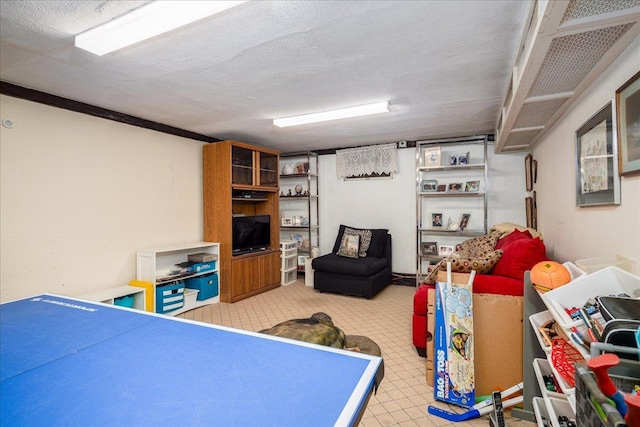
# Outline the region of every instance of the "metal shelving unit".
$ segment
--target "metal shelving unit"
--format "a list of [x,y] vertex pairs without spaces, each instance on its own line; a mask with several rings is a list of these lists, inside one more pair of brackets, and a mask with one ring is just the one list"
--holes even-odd
[[[416,141],[416,186],[417,262],[416,285],[419,285],[427,274],[430,266],[435,264],[445,256],[438,249],[443,246],[451,248],[466,239],[480,236],[488,232],[487,210],[489,190],[488,167],[488,135],[478,135],[469,137]],[[469,216],[465,222],[464,217],[467,213]],[[437,214],[440,214],[438,226]]]

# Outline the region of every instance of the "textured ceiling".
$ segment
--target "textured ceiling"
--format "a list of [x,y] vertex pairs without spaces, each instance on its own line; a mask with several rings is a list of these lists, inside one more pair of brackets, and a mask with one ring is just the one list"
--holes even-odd
[[[494,132],[507,91],[511,74],[531,3],[527,1],[277,1],[250,2],[218,15],[125,49],[100,57],[73,47],[73,36],[146,3],[139,1],[34,1],[0,0],[0,80],[220,139],[234,139],[273,147],[285,152],[313,149],[327,149],[405,140],[413,140]],[[273,126],[270,119],[380,101],[389,99],[392,113],[281,129]]]

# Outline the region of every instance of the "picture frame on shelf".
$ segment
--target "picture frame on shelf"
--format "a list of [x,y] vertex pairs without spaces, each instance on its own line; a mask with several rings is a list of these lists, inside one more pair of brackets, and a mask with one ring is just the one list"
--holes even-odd
[[306,255],[298,255],[298,260],[297,258],[298,266],[304,266],[306,261],[308,258],[308,256]]
[[454,251],[454,247],[449,245],[439,245],[438,248],[438,255],[441,256],[445,257],[450,256],[452,255]]
[[295,173],[298,174],[303,174],[307,173],[308,169],[308,162],[306,165],[307,165],[305,169],[305,164],[304,162],[297,162],[295,166]]
[[289,217],[282,217],[281,220],[281,226],[286,227],[294,226],[293,225],[293,218]]
[[437,228],[441,228],[443,223],[442,222],[442,213],[432,213],[432,227]]
[[525,165],[525,187],[526,191],[533,191],[533,157],[530,152],[524,159]]
[[445,184],[439,184],[438,187],[437,191],[440,192],[446,192],[446,189],[447,185]]
[[458,163],[458,156],[457,154],[453,154],[449,156],[449,165],[452,166],[456,166]]
[[576,146],[576,206],[583,207],[609,205],[620,205],[620,176],[618,172],[617,136],[614,130],[613,115],[613,100],[606,105],[591,117],[580,127],[575,132]]
[[421,183],[421,191],[424,192],[436,192],[438,189],[438,181],[436,180],[422,180]]
[[466,181],[464,191],[467,192],[479,192],[480,182],[479,180],[474,180],[472,181]]
[[640,173],[640,72],[638,72],[620,87],[615,93],[615,102],[617,130],[618,159],[619,173],[621,176],[632,175]]
[[291,236],[291,240],[295,241],[298,247],[302,247],[303,237],[301,234],[292,234]]
[[426,167],[434,167],[441,166],[441,147],[431,147],[425,148],[424,155],[424,163]]
[[460,222],[459,223],[459,227],[460,231],[463,231],[467,226],[470,219],[470,213],[463,213],[461,216]]
[[437,242],[421,242],[421,251],[422,255],[438,255],[438,246]]
[[447,191],[450,192],[462,192],[463,190],[463,184],[461,183],[449,183],[447,187]]
[[465,152],[467,153],[462,153],[457,155],[457,160],[458,160],[457,164],[460,165],[468,165],[470,160],[470,152]]

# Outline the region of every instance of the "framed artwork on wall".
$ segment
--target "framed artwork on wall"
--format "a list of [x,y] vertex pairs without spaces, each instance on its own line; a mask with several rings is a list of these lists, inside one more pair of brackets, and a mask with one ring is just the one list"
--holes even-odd
[[532,191],[533,189],[533,158],[532,154],[528,154],[525,158],[525,175],[526,187],[526,191]]
[[582,207],[620,204],[620,177],[618,171],[617,138],[613,120],[613,101],[609,103],[585,122],[575,133],[576,143],[576,206]]
[[621,87],[616,92],[617,132],[619,153],[618,154],[619,172],[621,176],[640,173],[640,72],[638,72]]

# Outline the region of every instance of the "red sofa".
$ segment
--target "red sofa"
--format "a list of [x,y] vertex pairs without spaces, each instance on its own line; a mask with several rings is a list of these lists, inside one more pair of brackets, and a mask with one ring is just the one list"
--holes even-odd
[[[495,245],[495,251],[502,251],[501,255],[489,273],[476,274],[473,285],[473,292],[504,295],[523,296],[524,286],[524,272],[531,269],[537,263],[548,259],[546,256],[544,244],[540,237],[533,238],[528,230],[521,231],[516,229],[511,232],[502,236]],[[426,357],[426,342],[429,337],[427,321],[427,309],[428,301],[427,292],[429,288],[435,288],[435,283],[423,283],[417,290],[414,296],[414,301],[412,325],[413,343],[420,356]]]

